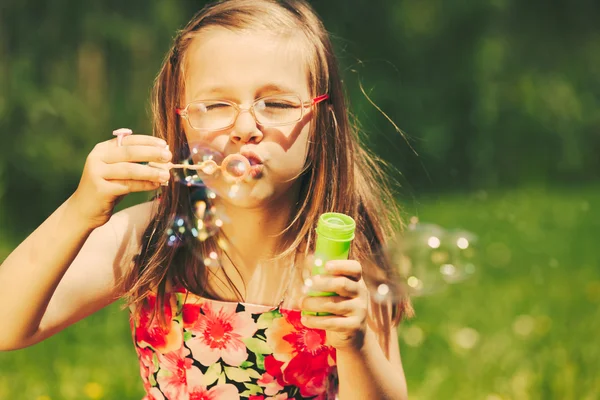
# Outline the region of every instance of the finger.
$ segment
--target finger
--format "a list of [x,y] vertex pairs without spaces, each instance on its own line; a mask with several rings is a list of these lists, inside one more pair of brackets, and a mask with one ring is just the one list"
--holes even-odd
[[358,305],[356,301],[338,296],[320,297],[316,296],[306,296],[301,303],[301,308],[303,311],[320,312],[325,312],[341,316],[352,314],[354,312]]
[[[164,148],[168,145],[165,140],[160,138],[148,135],[136,134],[122,137],[121,142],[121,146],[131,146],[135,145],[146,146],[155,146]],[[107,150],[114,150],[115,148],[119,148],[118,143],[118,138],[114,138],[109,140],[99,143],[99,145]]]
[[170,171],[142,164],[123,162],[105,165],[105,170],[103,174],[103,178],[110,181],[115,180],[122,180],[145,181],[163,183],[168,181],[170,177]]
[[352,298],[358,296],[360,288],[359,282],[354,281],[344,276],[337,276],[317,275],[313,277],[311,290],[326,292],[333,292],[342,297]]
[[163,147],[143,145],[128,145],[108,150],[104,153],[102,159],[106,163],[131,162],[154,162],[165,163],[170,161],[172,157],[171,151]]
[[129,193],[150,191],[160,189],[160,183],[156,182],[145,181],[123,180],[114,180],[109,182],[111,185],[115,195],[124,195]]
[[361,328],[361,319],[357,317],[331,316],[318,316],[302,315],[301,319],[301,323],[308,328],[326,330],[330,331],[345,332],[355,330]]
[[325,268],[327,273],[331,275],[345,276],[355,281],[359,281],[362,277],[362,266],[358,261],[354,260],[331,260],[326,263]]
[[[164,148],[167,144],[165,140],[160,138],[148,135],[138,134],[129,135],[122,138],[122,146],[155,146]],[[117,147],[117,138],[113,138],[115,139],[109,140],[113,147]]]

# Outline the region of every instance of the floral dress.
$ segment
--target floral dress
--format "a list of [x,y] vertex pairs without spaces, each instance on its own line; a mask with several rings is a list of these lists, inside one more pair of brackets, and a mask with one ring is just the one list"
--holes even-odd
[[136,320],[131,312],[130,320],[135,347],[140,361],[140,370],[146,394],[143,400],[234,400],[337,399],[338,385],[335,349],[325,344],[325,331],[306,328],[300,321],[300,311],[281,308],[212,300],[199,297],[177,287],[167,298],[164,309],[166,324],[161,325],[153,314],[157,297],[150,295],[144,303]]

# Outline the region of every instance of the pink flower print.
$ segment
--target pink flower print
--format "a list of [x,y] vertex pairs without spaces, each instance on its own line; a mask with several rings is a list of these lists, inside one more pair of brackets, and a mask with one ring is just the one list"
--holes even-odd
[[300,323],[300,311],[290,310],[281,310],[283,318],[275,319],[265,333],[269,345],[274,349],[272,357],[265,357],[265,367],[268,373],[275,378],[280,385],[293,385],[298,387],[302,396],[308,397],[323,394],[327,389],[327,377],[334,367],[335,363],[335,349],[326,345],[326,334],[324,330],[309,329]]
[[182,332],[178,323],[173,320],[172,300],[169,296],[165,296],[164,306],[163,310],[166,324],[166,326],[161,325],[158,316],[154,312],[157,299],[155,295],[149,295],[143,303],[139,313],[139,317],[135,324],[135,341],[141,347],[146,347],[150,346],[159,352],[166,353],[175,350],[181,345],[182,339]]
[[136,345],[136,348],[140,362],[140,373],[144,386],[147,391],[151,388],[151,384],[149,380],[150,375],[156,372],[156,367],[154,363],[153,358],[154,352],[149,348],[141,348]]
[[187,303],[182,305],[182,315],[183,325],[185,329],[189,328],[195,324],[200,314],[201,304],[197,303]]
[[145,366],[151,372],[149,373],[154,373],[155,371],[155,367],[154,363],[153,358],[154,353],[151,348],[144,348],[136,347],[139,356],[140,362],[143,366]]
[[264,388],[264,394],[269,395],[267,396],[272,396],[276,394],[284,387],[280,385],[275,378],[275,377],[267,372],[265,372],[261,378],[256,383]]
[[287,394],[288,393],[283,393],[270,397],[266,397],[266,398],[262,395],[257,395],[249,396],[248,400],[288,400],[289,398]]
[[300,322],[301,314],[299,311],[291,310],[292,311],[282,310],[282,313],[285,319],[292,325],[294,329],[282,338],[291,345],[292,345],[295,351],[300,353],[305,352],[316,355],[322,352],[329,352],[334,350],[326,345],[326,331],[319,329],[311,329],[306,327]]
[[328,354],[323,352],[313,355],[307,352],[299,352],[288,364],[283,372],[283,380],[287,383],[299,387],[301,395],[307,397],[313,396],[321,394],[327,390],[327,377],[332,367],[328,365]]
[[278,360],[284,362],[290,361],[293,357],[295,350],[291,343],[283,338],[296,331],[294,326],[288,322],[286,318],[280,317],[272,320],[271,324],[265,332],[266,340],[269,347],[273,349],[273,356]]
[[209,390],[206,389],[206,387],[200,385],[190,388],[189,396],[189,400],[238,400],[240,399],[238,390],[234,385],[230,384],[222,384],[215,386]]
[[163,395],[157,387],[153,387],[151,388],[150,388],[143,400],[165,400],[164,396]]
[[326,341],[326,335],[325,331],[321,330],[309,329],[305,328],[300,331],[291,333],[285,336],[284,339],[294,346],[297,352],[307,352],[311,354],[315,354],[319,353],[323,350],[327,350],[325,343]]
[[190,353],[188,349],[183,346],[178,350],[165,354],[157,354],[161,368],[156,379],[158,383],[168,399],[187,399],[188,392],[187,387],[188,378],[197,381],[201,380],[202,374],[198,368],[193,366],[193,360],[187,357]]
[[195,359],[205,366],[209,366],[221,359],[230,366],[239,366],[247,359],[248,355],[246,347],[242,339],[251,337],[257,331],[257,326],[249,312],[236,312],[236,304],[210,302],[206,301],[202,308],[203,313],[199,315],[197,321],[190,330],[195,337],[186,342],[191,350]]

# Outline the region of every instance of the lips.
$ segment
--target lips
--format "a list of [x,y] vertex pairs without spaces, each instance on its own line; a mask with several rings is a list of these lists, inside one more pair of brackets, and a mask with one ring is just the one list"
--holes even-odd
[[241,155],[247,158],[250,163],[251,166],[262,164],[263,164],[263,161],[261,157],[255,153],[251,151],[244,151],[240,153]]
[[242,151],[240,154],[248,159],[251,166],[248,176],[251,178],[256,179],[261,177],[264,166],[263,163],[263,159],[257,154],[251,151]]

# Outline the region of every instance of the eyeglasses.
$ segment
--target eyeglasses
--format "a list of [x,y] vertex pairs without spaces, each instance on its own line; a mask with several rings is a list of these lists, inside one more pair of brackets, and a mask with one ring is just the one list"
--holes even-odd
[[328,94],[320,95],[304,103],[299,96],[294,94],[266,96],[255,100],[250,107],[244,108],[236,103],[226,100],[203,100],[191,102],[184,109],[177,108],[176,113],[186,120],[193,129],[201,131],[215,131],[227,129],[234,125],[237,118],[242,111],[249,111],[259,125],[268,127],[288,125],[299,121],[303,118],[305,110],[329,98]]

